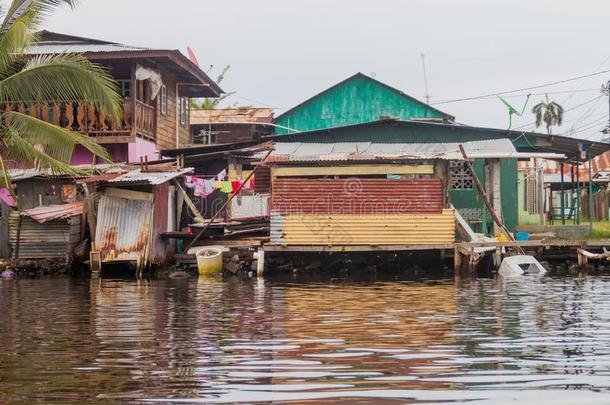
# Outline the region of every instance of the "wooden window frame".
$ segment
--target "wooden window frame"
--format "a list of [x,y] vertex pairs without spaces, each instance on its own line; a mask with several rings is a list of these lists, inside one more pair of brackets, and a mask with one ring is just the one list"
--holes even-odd
[[160,91],[160,110],[162,115],[167,116],[167,111],[168,113],[167,106],[168,108],[167,101],[167,87],[164,85],[162,85]]
[[179,100],[179,119],[180,125],[185,126],[187,125],[188,117],[188,99],[185,97],[180,97]]

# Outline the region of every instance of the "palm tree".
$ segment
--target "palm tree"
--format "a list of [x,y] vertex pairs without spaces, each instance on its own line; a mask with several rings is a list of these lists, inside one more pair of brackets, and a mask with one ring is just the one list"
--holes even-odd
[[547,94],[545,98],[546,102],[542,101],[533,107],[532,112],[535,116],[535,122],[536,128],[540,127],[543,122],[546,126],[547,132],[550,135],[552,131],[551,126],[562,126],[564,110],[561,105],[554,101],[549,101]]
[[[223,94],[222,96],[215,98],[204,98],[199,100],[195,99],[191,99],[191,109],[217,109],[221,102],[222,102],[229,97],[235,94],[237,92],[233,91]],[[219,74],[215,80],[216,83],[219,84],[223,81],[227,72],[230,68],[230,65],[226,65]]]
[[81,54],[66,53],[29,57],[25,56],[25,50],[39,41],[39,35],[35,32],[44,17],[60,5],[74,7],[77,0],[12,0],[11,5],[3,9],[4,13],[0,27],[0,188],[7,187],[11,189],[4,159],[9,159],[17,162],[33,164],[37,167],[68,174],[79,173],[69,165],[75,145],[81,145],[103,160],[111,161],[105,149],[88,136],[65,129],[26,114],[1,107],[11,104],[22,103],[59,103],[78,100],[88,102],[112,119],[117,120],[121,117],[120,95],[115,81],[103,68],[90,62]]

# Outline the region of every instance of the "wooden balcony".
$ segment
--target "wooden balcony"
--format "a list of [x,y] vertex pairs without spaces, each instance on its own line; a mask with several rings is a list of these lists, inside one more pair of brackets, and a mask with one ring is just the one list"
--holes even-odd
[[112,143],[127,143],[135,141],[136,136],[153,141],[155,141],[156,127],[156,111],[154,107],[132,98],[125,98],[122,103],[124,112],[121,121],[113,120],[90,104],[85,102],[41,103],[33,104],[19,103],[6,105],[4,110],[21,112],[65,128],[95,137],[97,142],[105,144]]

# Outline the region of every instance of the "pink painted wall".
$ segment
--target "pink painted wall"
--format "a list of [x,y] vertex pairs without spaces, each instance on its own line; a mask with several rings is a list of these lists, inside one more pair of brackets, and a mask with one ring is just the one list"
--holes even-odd
[[136,141],[128,144],[128,163],[140,163],[140,157],[147,157],[149,161],[159,160],[159,154],[157,149],[155,143],[138,137],[136,137]]

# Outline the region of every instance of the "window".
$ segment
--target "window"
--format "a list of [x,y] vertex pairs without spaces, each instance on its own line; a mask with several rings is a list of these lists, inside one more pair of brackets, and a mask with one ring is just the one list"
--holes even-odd
[[185,97],[180,97],[179,99],[179,103],[180,109],[179,114],[180,124],[182,125],[186,125],[188,116],[187,117],[188,111],[188,99]]
[[121,94],[123,98],[127,98],[131,97],[132,93],[131,84],[131,80],[120,80],[117,82],[119,82]]
[[165,85],[162,85],[161,89],[160,90],[160,106],[161,114],[163,115],[167,115],[167,89]]
[[450,164],[451,186],[452,190],[469,190],[474,189],[474,180],[470,172],[468,167],[464,161],[451,161]]

